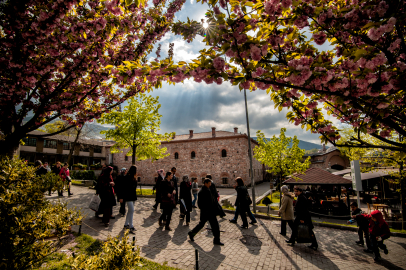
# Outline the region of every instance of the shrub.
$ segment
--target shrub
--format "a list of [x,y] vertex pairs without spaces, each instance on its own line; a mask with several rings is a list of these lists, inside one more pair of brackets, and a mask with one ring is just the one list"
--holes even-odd
[[73,167],[77,167],[81,169],[86,169],[87,167],[87,165],[79,163],[75,164],[74,163]]
[[126,231],[123,237],[118,236],[114,238],[110,238],[103,244],[101,252],[89,256],[88,254],[82,254],[73,259],[72,257],[71,269],[86,269],[90,270],[97,269],[133,269],[135,265],[140,262],[140,252],[138,247],[136,251],[132,251],[133,246],[129,243],[128,238],[128,231]]
[[[35,176],[35,168],[27,165],[25,162],[17,158],[0,157],[0,222],[1,226],[0,241],[0,269],[28,269],[40,266],[46,257],[55,252],[60,246],[62,242],[61,237],[69,231],[71,225],[75,225],[80,223],[82,218],[80,212],[75,209],[68,209],[67,204],[56,202],[52,203],[44,198],[44,194],[50,186],[54,188],[60,180],[54,173],[48,173],[41,177]],[[56,236],[57,240],[49,241],[45,239]]]
[[102,167],[101,163],[98,163],[90,165],[90,168],[102,168]]
[[73,171],[71,175],[72,179],[81,180],[96,180],[96,177],[94,171],[90,170],[84,170],[82,171]]

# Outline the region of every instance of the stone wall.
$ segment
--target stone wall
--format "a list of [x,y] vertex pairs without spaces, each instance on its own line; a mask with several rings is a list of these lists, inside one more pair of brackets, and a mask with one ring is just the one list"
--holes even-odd
[[[236,136],[207,138],[203,139],[194,139],[165,142],[160,146],[167,148],[168,157],[152,162],[149,160],[135,162],[139,171],[138,175],[142,184],[154,184],[158,169],[163,169],[165,172],[176,166],[177,170],[176,174],[180,179],[183,175],[187,175],[191,178],[197,178],[199,184],[202,184],[202,180],[207,174],[211,174],[216,186],[230,187],[234,185],[234,179],[240,175],[247,185],[250,183],[248,149],[247,135],[234,135]],[[125,154],[129,151],[125,149],[123,153],[117,153],[113,155],[113,163],[120,168],[124,167],[129,168],[131,165],[131,156],[126,162]],[[263,167],[257,160],[253,159],[253,164],[254,178],[255,182],[262,181],[264,174]],[[222,150],[226,150],[226,157],[222,157]],[[195,158],[192,158],[192,152],[195,152]],[[252,142],[252,149],[256,144]],[[178,159],[174,159],[177,152]]]

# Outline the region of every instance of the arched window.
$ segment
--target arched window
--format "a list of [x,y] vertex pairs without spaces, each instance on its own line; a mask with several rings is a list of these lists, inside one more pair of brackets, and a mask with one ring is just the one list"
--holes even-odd
[[224,148],[221,153],[222,157],[227,157],[227,152]]
[[195,155],[196,156],[194,151],[192,151],[191,154],[191,159],[195,159]]
[[176,152],[174,156],[175,156],[175,159],[179,159],[179,154]]

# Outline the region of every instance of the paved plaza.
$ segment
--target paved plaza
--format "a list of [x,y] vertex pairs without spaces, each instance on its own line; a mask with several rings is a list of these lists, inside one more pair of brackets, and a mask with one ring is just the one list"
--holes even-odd
[[[142,256],[160,263],[167,262],[168,265],[182,269],[194,269],[195,263],[195,249],[199,249],[199,269],[406,269],[406,238],[392,237],[385,241],[389,251],[388,255],[381,253],[383,260],[380,264],[374,263],[372,254],[363,253],[363,248],[354,244],[358,237],[357,232],[344,231],[327,228],[316,227],[315,232],[319,245],[319,251],[314,251],[307,248],[305,244],[297,244],[292,247],[285,243],[286,238],[279,234],[280,226],[279,222],[270,220],[258,219],[258,226],[249,226],[249,229],[241,229],[238,225],[229,223],[228,219],[232,218],[232,214],[227,214],[227,219],[219,219],[221,234],[221,240],[226,246],[212,246],[213,237],[209,229],[202,230],[195,238],[195,242],[191,242],[186,233],[200,221],[198,211],[193,211],[191,215],[191,225],[187,228],[179,217],[179,210],[174,211],[171,225],[172,231],[168,232],[158,226],[159,211],[151,210],[154,200],[149,198],[139,198],[135,206],[134,225],[137,230],[135,236]],[[110,236],[122,235],[125,218],[118,214],[119,207],[114,207],[113,215],[117,218],[110,221],[110,226],[106,229],[100,219],[95,218],[94,213],[87,207],[95,191],[84,187],[76,187],[71,188],[75,196],[62,198],[70,205],[68,206],[81,208],[86,217],[83,222],[82,232],[102,240]],[[58,200],[55,192],[50,200]],[[74,230],[78,231],[78,226],[74,226]]]

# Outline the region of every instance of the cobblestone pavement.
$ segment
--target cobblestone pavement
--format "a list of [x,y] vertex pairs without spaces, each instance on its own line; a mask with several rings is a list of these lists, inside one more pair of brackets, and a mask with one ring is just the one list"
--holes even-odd
[[[188,241],[187,232],[197,224],[199,220],[198,211],[193,211],[191,215],[191,223],[189,227],[183,225],[183,220],[179,220],[179,212],[175,210],[173,216],[171,225],[172,231],[168,232],[158,227],[158,218],[161,212],[152,210],[153,199],[145,198],[139,198],[135,206],[134,223],[136,230],[136,243],[140,248],[142,256],[160,263],[167,262],[171,266],[183,269],[194,269],[195,261],[195,249],[199,249],[199,269],[206,269],[406,269],[406,238],[392,237],[385,241],[389,250],[389,255],[382,254],[383,262],[379,264],[373,263],[373,256],[363,252],[363,248],[354,244],[358,237],[356,232],[343,231],[326,228],[316,227],[315,233],[319,243],[319,250],[315,251],[308,249],[305,244],[296,244],[293,248],[285,243],[286,238],[279,234],[280,226],[279,222],[258,219],[258,225],[243,229],[236,225],[228,222],[232,215],[227,214],[227,219],[219,219],[221,234],[221,240],[226,245],[222,247],[212,245],[213,238],[210,230],[204,229],[195,238],[195,242]],[[68,202],[69,206],[81,208],[86,217],[81,231],[101,240],[106,240],[108,235],[114,236],[123,234],[123,227],[125,219],[118,214],[118,206],[114,207],[114,214],[117,218],[110,221],[110,226],[106,229],[100,219],[94,218],[94,212],[86,208],[95,191],[82,187],[72,187],[74,196],[61,199]],[[59,198],[55,194],[49,200],[56,200]],[[78,231],[78,226],[74,226],[74,230]]]

